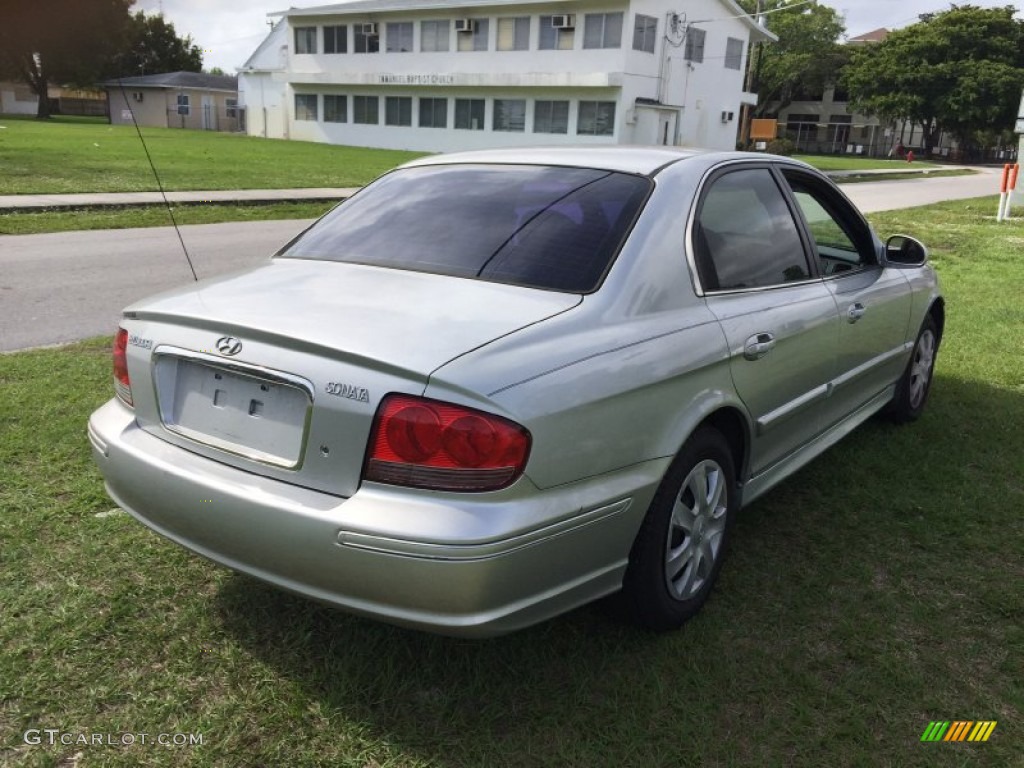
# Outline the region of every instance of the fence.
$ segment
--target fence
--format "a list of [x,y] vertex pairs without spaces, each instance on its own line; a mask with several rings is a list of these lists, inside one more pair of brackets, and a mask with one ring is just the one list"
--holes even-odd
[[214,104],[192,104],[194,105],[167,109],[167,127],[230,132],[245,131],[245,117],[244,108],[237,106],[226,106]]
[[[854,124],[850,122],[817,122],[794,120],[791,115],[787,122],[779,122],[779,136],[793,141],[798,153],[834,155],[846,154],[870,157],[887,157],[901,146],[906,150],[913,150],[918,157],[925,157],[920,132],[903,131],[874,124]],[[1017,147],[959,148],[944,133],[931,153],[931,158],[968,163],[995,163],[1012,162],[1017,159]]]

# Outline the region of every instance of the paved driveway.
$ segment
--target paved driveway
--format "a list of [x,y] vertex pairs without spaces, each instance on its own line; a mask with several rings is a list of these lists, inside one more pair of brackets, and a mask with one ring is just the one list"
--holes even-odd
[[[0,351],[53,344],[113,333],[122,308],[133,301],[191,280],[190,272],[173,229],[167,228],[91,231],[23,236],[0,236]],[[245,268],[263,260],[308,225],[308,221],[261,222],[182,226],[182,235],[201,278]],[[950,199],[967,198],[998,193],[998,169],[988,169],[975,176],[848,184],[843,190],[866,212],[923,205]]]

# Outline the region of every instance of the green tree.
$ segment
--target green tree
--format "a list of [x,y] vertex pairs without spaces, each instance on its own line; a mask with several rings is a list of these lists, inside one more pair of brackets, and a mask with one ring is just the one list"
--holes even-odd
[[202,50],[193,41],[191,36],[179,37],[172,22],[167,22],[161,14],[147,16],[140,10],[131,17],[127,44],[121,56],[116,59],[110,74],[120,76],[138,76],[180,71],[202,72]]
[[755,118],[774,114],[805,94],[816,94],[819,98],[826,85],[836,82],[848,53],[838,42],[845,30],[842,19],[834,9],[816,2],[800,4],[800,0],[746,0],[739,0],[744,9],[753,15],[757,13],[759,4],[765,15],[767,28],[779,38],[777,42],[758,44],[752,55],[753,78],[751,87],[758,95],[758,104],[754,111]]
[[971,5],[953,6],[946,12],[922,15],[919,22],[891,33],[885,41],[856,50],[842,77],[856,110],[888,120],[905,120],[918,124],[923,129],[925,149],[929,153],[944,130],[953,133],[965,148],[980,133],[1012,127],[1024,80],[1024,22],[1014,19],[1016,7],[982,8]]
[[100,79],[110,58],[124,43],[130,19],[130,0],[0,0],[0,74],[26,83],[39,98],[37,118],[49,118],[48,86],[52,83],[90,86]]

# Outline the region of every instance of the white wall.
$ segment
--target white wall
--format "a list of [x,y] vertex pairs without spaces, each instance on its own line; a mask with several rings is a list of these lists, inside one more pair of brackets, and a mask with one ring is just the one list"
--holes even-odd
[[[552,144],[662,143],[664,111],[634,110],[635,99],[660,99],[666,104],[686,107],[671,114],[671,143],[726,149],[735,147],[749,27],[720,0],[637,0],[628,5],[620,0],[592,0],[586,4],[546,3],[351,15],[290,16],[275,28],[240,73],[239,86],[247,112],[249,134],[377,147],[442,151],[500,146]],[[488,18],[488,51],[457,52],[458,33],[451,27],[449,52],[420,52],[421,20],[462,18]],[[715,20],[699,25],[706,31],[705,58],[701,64],[683,61],[683,46],[665,48],[664,33],[669,12],[684,12],[690,20]],[[624,14],[621,47],[608,49],[583,49],[585,14],[618,11]],[[614,136],[583,136],[575,133],[579,101],[616,101]],[[575,12],[577,19],[572,50],[538,50],[540,16]],[[569,131],[565,134],[533,134],[533,106],[537,99],[570,101]],[[530,17],[530,46],[525,51],[496,51],[498,18],[518,16]],[[493,99],[526,99],[526,131],[518,132],[492,131]],[[454,98],[486,99],[486,127],[484,131],[454,130]],[[448,98],[448,129],[417,128],[418,97]],[[384,96],[413,97],[413,127],[384,126]],[[655,52],[633,51],[634,17],[638,12],[659,19]],[[380,125],[359,125],[352,123],[352,96],[380,95]],[[381,53],[355,54],[353,25],[373,20],[379,24]],[[413,22],[413,52],[386,52],[388,20]],[[349,114],[347,123],[326,123],[323,119],[323,95],[348,95]],[[282,47],[294,48],[294,27],[317,26],[317,54],[282,53]],[[323,53],[323,26],[348,25],[348,53]],[[318,121],[295,120],[295,93],[318,95]],[[729,36],[744,40],[744,54],[740,70],[724,68],[726,41]],[[732,112],[732,121],[722,123],[721,112]],[[659,88],[659,74],[664,72],[664,86]]]
[[36,115],[38,110],[38,98],[31,93],[27,85],[4,82],[0,84],[0,114],[21,115]]

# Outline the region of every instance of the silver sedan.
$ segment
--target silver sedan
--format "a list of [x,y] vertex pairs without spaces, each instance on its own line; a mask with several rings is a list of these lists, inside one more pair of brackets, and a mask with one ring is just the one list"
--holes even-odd
[[879,411],[909,422],[924,409],[944,322],[944,303],[923,244],[901,235],[882,243],[843,194],[817,170],[782,157],[651,148],[481,151],[427,158],[388,173],[330,212],[259,268],[182,287],[128,307],[114,341],[114,398],[91,416],[88,433],[110,496],[146,526],[200,555],[288,590],[389,622],[453,635],[484,636],[512,631],[613,593],[639,624],[658,631],[677,627],[701,608],[720,570],[736,512]]

